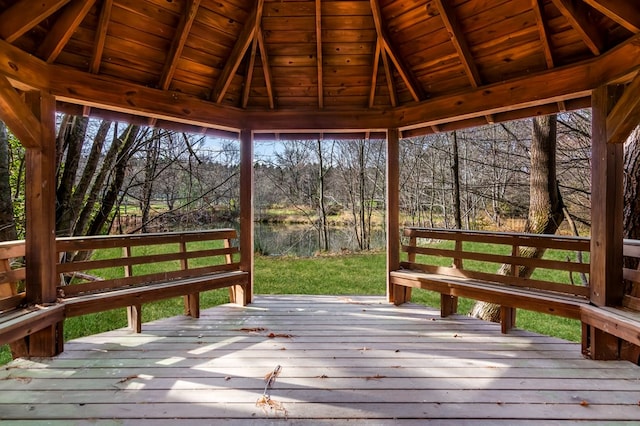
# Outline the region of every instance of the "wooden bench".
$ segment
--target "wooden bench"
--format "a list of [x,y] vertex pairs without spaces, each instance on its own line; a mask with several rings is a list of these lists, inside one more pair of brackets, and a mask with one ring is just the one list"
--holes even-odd
[[[566,250],[576,253],[588,253],[590,248],[589,239],[576,237],[471,231],[406,228],[404,234],[409,243],[402,246],[408,260],[401,262],[401,269],[390,273],[390,283],[395,286],[414,287],[435,291],[441,293],[441,315],[445,317],[457,311],[458,296],[494,303],[501,306],[501,317],[502,331],[507,332],[515,323],[516,307],[576,319],[581,319],[582,308],[589,303],[589,287],[582,284],[582,277],[589,272],[589,264],[570,259],[556,260],[523,257],[521,252],[533,247],[537,248]],[[552,281],[539,272],[530,277],[525,268],[538,270],[542,269],[566,271],[566,282]],[[487,271],[482,265],[490,262],[492,270]],[[395,302],[403,303],[409,296],[400,299]]]
[[[128,307],[129,326],[139,333],[141,329],[141,304],[156,300],[184,296],[186,314],[195,318],[199,317],[199,293],[209,290],[230,287],[231,298],[234,302],[235,286],[248,286],[248,273],[240,270],[240,263],[232,258],[240,252],[231,242],[238,237],[234,229],[147,234],[80,237],[61,238],[57,240],[57,249],[60,259],[57,269],[64,282],[58,287],[59,301],[65,306],[65,317],[71,317],[121,307]],[[96,250],[113,249],[109,257],[91,256]],[[124,272],[120,275],[116,274],[118,269]]]
[[[614,306],[610,307],[589,305],[584,307],[581,319],[584,324],[622,340],[620,341],[608,338],[608,342],[602,349],[610,354],[602,354],[598,353],[592,354],[596,358],[609,358],[614,357],[628,359],[640,365],[640,271],[637,266],[640,259],[640,241],[634,240],[624,240],[623,247],[624,260],[635,263],[634,267],[624,267],[622,272],[625,287],[625,291],[620,306]],[[592,336],[593,331],[587,330],[585,337],[588,341]]]
[[24,287],[24,281],[26,277],[26,270],[24,266],[25,246],[24,241],[10,241],[8,242],[0,242],[0,345],[16,342],[20,342],[12,346],[12,352],[17,356],[28,354],[35,356],[46,356],[51,355],[43,348],[33,347],[26,349],[28,343],[20,340],[37,332],[44,332],[53,325],[61,322],[64,317],[64,309],[62,305],[56,304],[46,306],[27,303]]

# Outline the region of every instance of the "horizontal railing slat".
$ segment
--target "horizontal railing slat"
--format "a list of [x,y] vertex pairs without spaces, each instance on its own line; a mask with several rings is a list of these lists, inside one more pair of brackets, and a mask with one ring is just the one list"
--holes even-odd
[[524,266],[536,268],[560,270],[564,271],[582,273],[589,273],[589,264],[566,261],[561,261],[537,258],[530,258],[515,256],[455,250],[426,247],[403,246],[403,251],[417,254],[456,258],[466,260],[472,260],[504,264]]
[[239,263],[231,263],[212,266],[189,269],[155,273],[91,282],[65,286],[59,286],[58,289],[64,293],[64,297],[66,298],[85,293],[105,291],[148,283],[175,280],[183,278],[196,277],[218,272],[239,270]]
[[515,287],[533,289],[573,295],[585,298],[589,296],[589,289],[588,287],[565,284],[520,277],[487,273],[456,268],[430,265],[407,262],[401,262],[401,267],[412,270],[417,270],[428,273],[435,274],[486,281]]

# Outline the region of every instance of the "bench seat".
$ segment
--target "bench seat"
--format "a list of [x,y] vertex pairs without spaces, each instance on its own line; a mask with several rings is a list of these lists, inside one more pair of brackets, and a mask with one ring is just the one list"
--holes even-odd
[[26,308],[17,308],[0,313],[0,345],[10,343],[16,341],[62,321],[64,317],[64,305],[58,303],[53,305],[44,307],[38,306],[33,306]]
[[[573,296],[534,289],[509,286],[499,283],[492,283],[487,281],[409,270],[397,270],[390,273],[391,284],[427,289],[452,297],[463,297],[493,303],[512,308],[519,308],[576,319],[580,319],[582,307],[588,305],[587,299],[577,296]],[[448,313],[443,311],[443,317]]]
[[248,280],[248,273],[243,271],[235,271],[219,272],[201,276],[172,280],[164,282],[154,282],[99,292],[90,292],[71,297],[59,299],[64,304],[66,316],[70,317],[103,311],[107,305],[111,309],[138,305],[167,298],[183,296],[187,293],[197,293],[237,285],[245,284]]

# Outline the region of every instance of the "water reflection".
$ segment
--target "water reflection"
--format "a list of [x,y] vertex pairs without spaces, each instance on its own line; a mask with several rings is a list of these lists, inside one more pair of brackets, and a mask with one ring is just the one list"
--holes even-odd
[[[279,256],[283,255],[304,256],[311,256],[319,250],[319,235],[318,230],[311,226],[255,223],[254,239],[255,249],[265,255]],[[358,250],[358,243],[353,229],[346,227],[330,227],[329,232],[329,252],[340,252],[346,250]],[[385,248],[385,234],[383,229],[375,227],[372,231],[371,242],[371,249]]]

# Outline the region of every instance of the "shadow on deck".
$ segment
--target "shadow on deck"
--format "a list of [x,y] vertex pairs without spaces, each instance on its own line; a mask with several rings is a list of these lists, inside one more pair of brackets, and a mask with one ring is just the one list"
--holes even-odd
[[[194,424],[264,424],[286,420],[292,423],[341,423],[394,424],[400,422],[422,424],[427,420],[453,424],[512,424],[518,421],[539,421],[546,424],[581,421],[636,421],[640,416],[640,367],[627,362],[599,362],[581,358],[580,345],[519,330],[502,335],[499,325],[457,315],[442,319],[436,310],[412,304],[393,307],[379,297],[283,296],[260,296],[248,307],[225,305],[203,311],[202,318],[176,317],[144,324],[142,335],[119,330],[68,342],[61,357],[37,361],[17,360],[0,370],[0,419],[20,421],[31,424],[39,420],[63,424],[77,423]],[[272,405],[255,404],[265,391],[265,377],[279,365],[282,371],[267,391]]]

